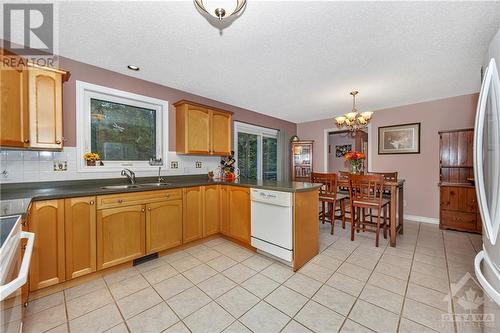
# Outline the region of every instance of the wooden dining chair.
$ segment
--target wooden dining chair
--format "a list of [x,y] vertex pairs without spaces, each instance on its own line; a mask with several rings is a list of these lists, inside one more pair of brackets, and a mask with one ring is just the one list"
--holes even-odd
[[[340,180],[344,180],[348,181],[350,173],[346,171],[339,171],[338,174],[338,179]],[[342,192],[343,191],[345,191],[345,193],[348,193],[349,190],[348,187],[343,186],[339,186],[339,190]]]
[[[387,210],[390,208],[390,199],[384,197],[383,193],[384,179],[382,175],[349,175],[349,189],[351,212],[351,241],[353,241],[355,232],[364,231],[376,232],[376,237],[375,246],[379,247],[379,235],[380,229],[382,229],[384,238],[387,238],[387,230],[389,227]],[[376,223],[365,219],[365,209],[375,209],[377,213],[376,218]]]
[[[333,236],[335,220],[340,219],[342,222],[342,226],[345,230],[345,201],[348,197],[345,194],[337,193],[337,189],[338,185],[337,180],[337,175],[334,173],[318,173],[312,172],[311,177],[313,183],[322,183],[323,185],[320,189],[319,196],[319,200],[321,204],[321,208],[319,216],[323,224],[328,221],[331,225],[331,233]],[[340,214],[335,214],[340,211]]]
[[[398,172],[370,172],[370,174],[381,175],[383,176],[384,180],[384,182],[397,182],[398,178]],[[386,197],[390,197],[391,193],[392,192],[384,187],[383,188],[383,195]],[[370,221],[372,221],[372,218],[377,216],[373,215],[372,209],[370,209],[369,212]],[[390,213],[390,209],[389,212],[389,219],[391,218]]]

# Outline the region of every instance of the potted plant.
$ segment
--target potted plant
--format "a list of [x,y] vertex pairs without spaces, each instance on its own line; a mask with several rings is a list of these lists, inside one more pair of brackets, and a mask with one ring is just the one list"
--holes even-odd
[[350,151],[345,154],[345,159],[349,162],[350,166],[350,172],[353,174],[359,174],[362,172],[363,164],[365,158],[365,154],[361,152],[354,151]]
[[83,154],[83,157],[86,162],[86,165],[89,166],[94,166],[96,165],[96,161],[100,160],[100,158],[99,154],[90,152]]

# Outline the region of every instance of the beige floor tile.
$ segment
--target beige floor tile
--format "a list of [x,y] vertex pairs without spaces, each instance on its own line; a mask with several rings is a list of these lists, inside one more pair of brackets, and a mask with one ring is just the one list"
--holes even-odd
[[343,328],[339,331],[342,333],[370,333],[374,332],[374,331],[355,322],[349,319],[347,319],[342,327]]
[[440,257],[444,258],[445,256],[444,249],[439,250],[437,249],[432,249],[424,247],[417,247],[415,251],[415,254],[431,255],[436,257]]
[[385,253],[380,259],[380,262],[386,263],[392,265],[399,266],[405,269],[409,269],[413,260],[410,257],[409,259],[398,256]]
[[93,332],[101,332],[109,329],[117,325],[122,322],[122,318],[116,305],[113,303],[103,307],[86,314],[73,320],[69,321],[70,332],[80,332],[84,333]]
[[[69,332],[68,323],[65,323],[61,325],[47,331],[44,333],[67,333]],[[15,332],[18,333],[19,333],[19,331]],[[4,333],[8,333],[10,332],[6,332]]]
[[107,288],[106,285],[105,280],[99,277],[95,279],[73,287],[65,290],[64,291],[66,302],[80,296],[90,293],[97,290],[101,290]]
[[129,332],[127,327],[125,323],[121,323],[117,325],[106,331],[104,332],[107,333],[127,333]]
[[419,285],[445,293],[449,293],[449,284],[447,279],[439,278],[434,276],[421,273],[412,270],[410,277],[410,282]]
[[157,284],[153,285],[153,287],[159,294],[164,300],[168,300],[170,298],[180,293],[193,286],[192,282],[191,282],[182,275],[180,274],[165,280]]
[[195,312],[183,320],[183,321],[191,332],[195,333],[216,332],[220,332],[229,326],[235,319],[231,315],[215,302],[211,302]]
[[201,264],[201,265],[195,267],[184,272],[183,271],[183,275],[189,279],[189,280],[195,284],[197,284],[217,274],[217,271],[213,269],[209,266],[205,264]]
[[180,320],[169,307],[163,302],[147,310],[126,321],[129,328],[132,333],[139,332],[137,333],[154,332],[160,332],[168,328]]
[[59,305],[46,309],[31,315],[24,318],[23,323],[23,332],[29,333],[32,332],[36,333],[43,332],[56,327],[63,324],[67,321],[66,316],[66,312],[64,303]]
[[453,323],[443,320],[443,316],[446,312],[424,304],[414,301],[410,299],[406,299],[403,310],[403,316],[411,320],[420,324],[431,328],[437,331],[442,332],[453,332]]
[[430,333],[437,332],[427,327],[412,321],[405,318],[401,318],[401,319],[399,327],[399,333],[417,333],[415,332],[422,333]]
[[183,322],[180,321],[174,325],[173,325],[163,332],[164,333],[190,333],[189,329],[185,326]]
[[410,282],[407,292],[406,297],[424,304],[429,305],[435,307],[444,311],[448,311],[448,302],[444,301],[447,295],[447,294],[431,289],[411,283]]
[[235,283],[221,274],[217,274],[198,284],[197,286],[209,296],[213,299],[215,299],[236,286],[236,283]]
[[384,256],[385,255],[395,256],[411,260],[413,259],[414,251],[408,251],[400,249],[399,246],[395,246],[397,247],[387,247],[384,252]]
[[396,278],[380,273],[374,272],[370,277],[367,283],[389,291],[396,293],[400,295],[404,295],[406,291],[407,281]]
[[251,331],[241,323],[239,321],[235,321],[227,328],[222,332],[227,333],[251,333]]
[[294,319],[309,329],[317,333],[326,333],[337,332],[340,328],[344,320],[344,317],[320,304],[313,301],[309,301],[299,312]]
[[440,266],[436,266],[422,262],[418,261],[414,261],[413,264],[412,268],[412,272],[414,271],[425,274],[430,275],[441,278],[446,279],[448,275],[446,265]]
[[226,256],[223,255],[218,257],[207,262],[207,266],[208,265],[219,272],[221,272],[237,264],[238,262]]
[[353,278],[343,274],[336,272],[332,276],[326,283],[328,285],[337,289],[345,292],[353,296],[357,297],[360,293],[365,283]]
[[200,253],[192,254],[193,256],[202,262],[206,263],[207,262],[222,255],[220,252],[210,249]]
[[361,267],[362,267],[371,271],[376,266],[379,259],[378,257],[368,256],[363,255],[359,254],[355,255],[353,254],[345,261]]
[[374,271],[374,272],[381,273],[387,275],[404,280],[407,280],[408,276],[409,276],[410,268],[405,268],[398,266],[393,265],[382,262],[379,262],[376,267]]
[[145,280],[143,276],[138,275],[128,279],[117,282],[108,286],[114,298],[117,300],[124,297],[136,292],[149,286],[149,283]]
[[192,287],[179,294],[167,300],[167,303],[181,319],[186,317],[210,302],[212,300],[197,287]]
[[35,300],[29,301],[28,306],[26,309],[25,315],[31,315],[37,313],[41,311],[55,306],[64,303],[64,297],[63,292],[59,292],[52,294]]
[[316,291],[321,287],[321,283],[313,279],[302,274],[295,274],[287,280],[284,285],[293,290],[309,298],[313,296]]
[[310,262],[326,268],[330,270],[336,270],[342,263],[342,261],[332,257],[325,254],[320,254],[316,256],[310,261]]
[[166,263],[162,258],[158,258],[156,259],[147,261],[136,266],[134,266],[139,272],[144,273],[153,269],[159,268],[160,267],[166,264]]
[[264,302],[261,302],[255,306],[241,317],[240,321],[253,332],[262,332],[271,333],[280,332],[285,326],[289,322],[290,318],[270,305]]
[[239,284],[246,280],[257,273],[255,270],[251,269],[248,267],[241,264],[237,264],[233,266],[222,272],[223,276],[224,275],[235,282],[235,283]]
[[265,297],[280,285],[277,282],[259,273],[253,276],[247,280],[242,283],[241,286],[255,295],[261,298]]
[[171,264],[173,262],[181,259],[190,256],[189,253],[186,252],[182,250],[178,250],[180,251],[173,252],[159,258],[161,259],[167,263]]
[[162,302],[162,299],[152,287],[147,288],[125,297],[117,301],[117,304],[124,318],[128,319],[138,314],[143,311],[152,307],[157,304]]
[[300,294],[284,286],[277,287],[278,288],[265,298],[265,301],[277,308],[279,310],[292,317],[301,309],[308,300],[309,299]]
[[256,271],[260,271],[266,268],[271,265],[273,261],[261,255],[257,254],[241,262],[244,265]]
[[205,246],[209,247],[213,247],[227,242],[228,241],[221,237],[217,238],[215,238],[207,241],[203,243]]
[[243,261],[254,255],[254,252],[251,251],[243,248],[237,247],[235,247],[235,249],[228,251],[230,252],[223,253],[227,256],[239,262]]
[[114,302],[113,298],[107,289],[101,289],[103,290],[98,290],[77,298],[71,300],[66,303],[67,313],[69,321],[92,311]]
[[332,275],[335,271],[335,269],[327,268],[311,262],[309,262],[299,270],[299,274],[300,273],[318,281],[322,283],[325,283]]
[[291,320],[285,327],[281,332],[282,333],[311,333],[312,331],[305,327],[301,324],[294,320]]
[[349,263],[345,262],[338,268],[337,272],[351,277],[352,278],[359,280],[363,282],[366,282],[370,276],[371,270],[365,269],[365,268]]
[[129,268],[111,273],[104,276],[104,279],[108,285],[123,281],[139,275],[140,273],[135,267],[131,267]]
[[351,251],[345,251],[341,249],[333,248],[332,249],[331,247],[322,252],[323,255],[326,255],[334,258],[338,260],[343,261],[347,259],[350,255],[353,252]]
[[362,292],[359,297],[361,299],[397,314],[401,313],[403,302],[403,296],[386,290],[370,284],[367,284]]
[[151,284],[155,284],[178,274],[178,273],[171,265],[164,263],[164,265],[158,267],[143,273],[142,274],[147,281]]
[[371,304],[366,302],[362,300],[358,300],[349,315],[349,319],[350,319],[362,325],[378,332],[382,332],[387,333],[392,332],[396,332],[399,320],[399,316],[393,313]]
[[235,318],[238,318],[260,301],[260,299],[248,291],[238,286],[226,293],[219,297],[216,301]]
[[207,245],[202,244],[198,244],[184,249],[184,251],[192,255],[203,253],[211,249],[206,246]]
[[190,255],[183,257],[183,258],[176,261],[170,263],[177,271],[182,272],[186,271],[201,264],[201,261]]
[[264,275],[279,283],[283,283],[284,282],[294,274],[291,267],[278,263],[275,262],[262,271],[260,273]]
[[355,302],[356,298],[344,292],[328,286],[324,284],[319,290],[312,299],[317,302],[343,315],[346,316]]
[[21,325],[22,323],[20,319],[19,320],[11,321],[5,324],[0,326],[0,332],[5,333],[17,333],[21,332]]

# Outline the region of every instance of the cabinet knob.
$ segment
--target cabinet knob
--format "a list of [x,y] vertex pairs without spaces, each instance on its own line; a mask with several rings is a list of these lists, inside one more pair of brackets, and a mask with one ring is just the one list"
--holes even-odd
[[63,142],[60,140],[56,140],[56,144],[60,144]]
[[118,199],[117,202],[119,203],[123,203],[123,200],[122,199]]
[[143,208],[142,207],[141,212],[145,212],[145,209]]
[[24,143],[28,143],[31,141],[28,139],[24,139],[23,141]]
[[166,194],[165,197],[168,198],[170,197],[170,194]]
[[94,205],[95,203],[92,199],[89,203],[90,205]]
[[152,208],[148,207],[148,211],[151,211],[151,209]]

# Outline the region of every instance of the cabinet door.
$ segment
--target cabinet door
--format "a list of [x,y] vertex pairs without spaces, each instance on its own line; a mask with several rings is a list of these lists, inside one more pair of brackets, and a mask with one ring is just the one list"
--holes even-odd
[[186,122],[187,130],[186,136],[187,146],[187,152],[197,154],[210,154],[210,112],[204,108],[189,105],[187,109],[187,124]]
[[250,192],[248,188],[236,187],[230,187],[229,192],[229,236],[246,243],[250,244]]
[[212,111],[211,122],[211,153],[214,155],[231,155],[231,143],[232,137],[231,132],[231,116],[229,113],[225,113],[216,111]]
[[0,124],[0,145],[3,147],[25,147],[29,142],[29,129],[28,106],[28,79],[27,70],[13,68],[0,63],[0,111],[1,115]]
[[224,235],[229,235],[229,190],[228,186],[226,186],[222,185],[220,191],[220,232]]
[[204,186],[204,208],[203,231],[203,236],[205,237],[214,234],[219,233],[220,229],[220,190],[218,185],[214,185],[210,186]]
[[182,200],[170,200],[168,201],[146,204],[146,254],[153,253],[165,250],[182,244],[182,220],[183,222]]
[[29,231],[35,233],[35,239],[34,248],[31,260],[29,279],[30,279],[30,291],[37,290],[49,286],[64,282],[65,278],[64,219],[64,199],[56,200],[38,201],[34,202],[30,216],[29,225]]
[[66,279],[72,279],[96,271],[96,197],[81,197],[79,198],[73,198],[65,199],[65,233],[66,265]]
[[183,213],[184,217],[183,224],[183,241],[184,243],[192,241],[198,239],[202,238],[203,234],[203,202],[202,187],[191,187],[184,189]]
[[97,214],[97,268],[100,269],[106,268],[141,257],[145,254],[145,208],[143,204],[123,207],[99,210]]
[[29,82],[29,109],[30,131],[30,147],[37,148],[62,149],[62,75],[58,73],[36,68],[31,68],[28,70]]

